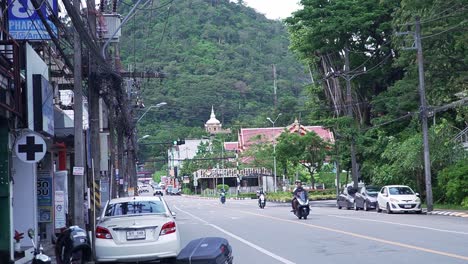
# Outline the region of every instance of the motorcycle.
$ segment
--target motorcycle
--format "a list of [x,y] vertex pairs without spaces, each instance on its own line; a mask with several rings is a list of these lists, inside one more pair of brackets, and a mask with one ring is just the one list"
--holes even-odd
[[294,213],[300,219],[304,218],[306,220],[310,212],[310,209],[309,200],[306,196],[304,192],[301,192],[300,194],[296,196],[297,202],[297,207]]
[[51,258],[43,253],[43,248],[40,244],[38,249],[36,246],[34,240],[34,231],[33,229],[29,229],[28,232],[28,236],[31,240],[34,250],[32,264],[51,264]]
[[92,260],[92,250],[85,230],[77,226],[71,226],[61,232],[57,239],[55,249],[57,264],[83,264],[88,261]]
[[266,199],[264,194],[260,194],[258,201],[258,204],[261,209],[265,209],[264,208],[266,204]]
[[220,200],[223,205],[226,201],[226,196],[224,192],[223,191],[220,195]]

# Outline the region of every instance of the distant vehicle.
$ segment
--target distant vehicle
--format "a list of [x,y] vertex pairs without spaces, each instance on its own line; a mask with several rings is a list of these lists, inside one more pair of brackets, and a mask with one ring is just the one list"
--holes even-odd
[[385,209],[387,213],[390,214],[394,212],[414,212],[418,214],[422,213],[421,200],[418,193],[414,193],[414,192],[410,187],[402,185],[391,185],[387,186],[384,186],[378,194],[377,201],[377,212],[380,212]]
[[354,205],[354,209],[357,210],[362,209],[366,211],[370,210],[371,209],[375,209],[377,204],[377,196],[381,188],[380,187],[372,186],[365,186],[361,188],[359,192],[355,194]]
[[152,194],[153,192],[153,187],[150,185],[145,185],[147,184],[138,186],[138,194],[141,195]]
[[96,262],[140,262],[156,260],[169,260],[174,261],[181,249],[181,242],[179,232],[175,219],[175,214],[171,212],[164,199],[160,196],[140,196],[136,197],[128,197],[113,199],[107,203],[96,226],[95,235],[95,250]]
[[170,192],[170,195],[181,195],[181,190],[179,188],[173,187]]
[[166,189],[165,190],[167,195],[170,195],[172,191],[172,189],[175,187],[172,185],[167,185]]
[[353,183],[349,183],[351,184],[347,184],[338,197],[337,201],[337,205],[338,209],[345,208],[349,210],[350,209],[354,207],[356,193],[360,192],[363,187],[365,186],[364,183],[358,183],[358,189],[353,188]]
[[163,189],[160,187],[155,187],[154,190],[153,194],[154,196],[159,195],[161,195],[161,197],[164,193]]

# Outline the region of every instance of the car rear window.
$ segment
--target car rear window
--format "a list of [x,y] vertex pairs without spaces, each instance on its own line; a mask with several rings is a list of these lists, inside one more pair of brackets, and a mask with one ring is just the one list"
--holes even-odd
[[105,216],[114,216],[129,215],[152,214],[157,214],[166,213],[166,210],[164,206],[162,201],[132,201],[130,202],[126,202],[109,204],[105,212]]

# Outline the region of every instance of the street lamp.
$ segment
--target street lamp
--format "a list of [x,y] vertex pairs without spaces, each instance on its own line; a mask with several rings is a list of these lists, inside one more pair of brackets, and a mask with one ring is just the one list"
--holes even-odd
[[[277,179],[276,162],[276,141],[275,138],[273,143],[274,151],[274,192],[278,191],[277,190]],[[269,117],[266,119],[272,123],[272,127],[275,127],[275,124],[277,120],[281,114],[282,113],[279,113],[274,121]],[[284,174],[283,176],[283,185],[284,183]]]
[[150,109],[154,108],[158,108],[162,106],[167,105],[167,103],[165,102],[160,102],[162,103],[157,103],[159,104],[149,106],[148,108],[137,121],[137,123],[143,118]]
[[149,135],[144,135],[144,136],[138,139],[137,142],[139,142],[139,141],[147,138],[151,136]]

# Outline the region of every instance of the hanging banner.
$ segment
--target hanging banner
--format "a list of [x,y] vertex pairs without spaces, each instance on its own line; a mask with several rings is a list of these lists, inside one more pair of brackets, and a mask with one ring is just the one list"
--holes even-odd
[[40,4],[40,8],[36,10],[30,0],[8,0],[8,11],[9,33],[15,40],[50,40],[51,38],[39,15],[39,11],[43,14],[56,37],[57,35],[57,29],[56,27],[49,18],[51,14],[57,15],[57,0],[50,0],[38,1]]

